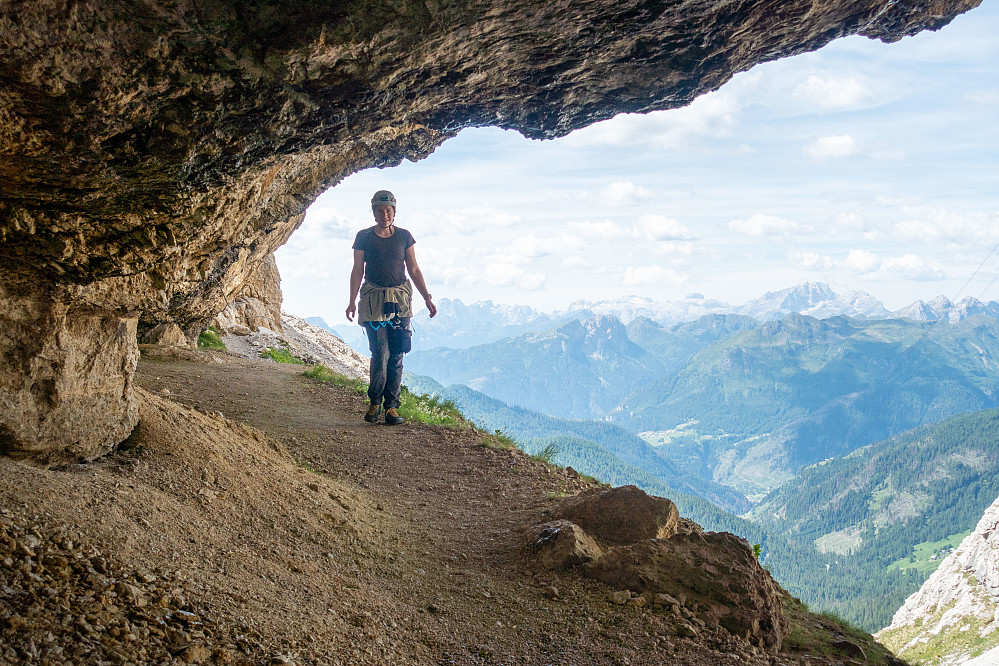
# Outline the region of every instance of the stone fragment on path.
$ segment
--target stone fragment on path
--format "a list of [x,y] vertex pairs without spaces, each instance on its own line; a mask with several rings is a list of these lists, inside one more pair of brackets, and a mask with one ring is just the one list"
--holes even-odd
[[559,520],[535,527],[535,537],[528,543],[528,550],[536,553],[541,564],[550,569],[560,570],[597,560],[602,555],[602,551],[595,541],[577,525],[567,520]]
[[631,594],[630,591],[624,590],[613,591],[608,594],[608,600],[612,603],[618,605],[624,605],[628,603],[631,598]]

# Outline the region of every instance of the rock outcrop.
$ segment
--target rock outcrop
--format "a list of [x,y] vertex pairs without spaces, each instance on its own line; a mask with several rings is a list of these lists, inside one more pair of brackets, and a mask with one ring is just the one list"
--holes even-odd
[[221,331],[227,333],[235,333],[242,329],[249,331],[257,331],[263,327],[283,334],[281,306],[283,297],[280,288],[280,276],[275,259],[272,254],[256,270],[234,295],[233,301],[226,306],[217,316],[215,320]]
[[[0,8],[0,276],[4,370],[16,373],[0,387],[0,437],[3,450],[22,456],[89,458],[101,454],[135,422],[130,380],[136,343],[120,342],[121,332],[175,322],[190,338],[226,307],[251,275],[295,230],[314,197],[356,170],[422,158],[464,127],[491,125],[518,130],[530,138],[550,138],[620,113],[679,107],[757,63],[814,49],[842,35],[859,34],[888,41],[929,28],[936,29],[981,0],[823,0],[784,0],[650,4],[641,0],[564,4],[527,0],[315,3],[304,0],[138,2],[122,0],[23,0]],[[79,370],[70,359],[85,359],[87,379],[62,376]]]
[[674,503],[667,499],[649,495],[634,485],[629,485],[610,489],[595,488],[584,492],[566,501],[559,509],[559,516],[580,526],[589,534],[598,539],[609,543],[628,544],[648,539],[667,539],[677,532],[679,513]]
[[[986,511],[973,532],[940,565],[917,592],[910,596],[894,615],[891,625],[876,634],[879,640],[901,657],[928,665],[969,663],[969,659],[999,646],[999,498]],[[993,658],[999,657],[999,648],[992,653]],[[996,661],[982,661],[978,663],[996,663]]]
[[784,611],[784,593],[758,562],[748,542],[732,534],[705,532],[697,525],[679,517],[675,505],[668,499],[650,496],[633,485],[610,489],[592,489],[564,502],[555,513],[558,519],[535,528],[527,547],[543,567],[561,570],[577,569],[584,575],[610,585],[612,603],[634,603],[672,614],[679,633],[694,636],[702,631],[721,632],[767,651],[778,651],[790,625]]

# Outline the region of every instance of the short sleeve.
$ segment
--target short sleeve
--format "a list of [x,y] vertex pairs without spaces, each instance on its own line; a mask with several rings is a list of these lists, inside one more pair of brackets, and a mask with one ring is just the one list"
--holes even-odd
[[365,230],[360,230],[356,235],[351,249],[358,250],[365,250],[365,245],[363,235]]
[[412,234],[412,233],[407,230],[406,233],[407,235],[405,249],[407,249],[415,244],[415,239]]

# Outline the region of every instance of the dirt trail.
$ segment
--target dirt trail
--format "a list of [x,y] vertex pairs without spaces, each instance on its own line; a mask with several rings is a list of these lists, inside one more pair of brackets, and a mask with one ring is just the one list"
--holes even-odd
[[[76,654],[72,659],[26,659],[30,663],[182,663],[377,664],[798,664],[798,656],[764,655],[745,643],[736,651],[716,651],[708,637],[681,638],[672,619],[651,609],[609,604],[607,587],[576,575],[545,572],[523,550],[529,526],[544,522],[560,496],[577,492],[585,483],[571,472],[549,469],[518,452],[483,447],[481,433],[409,423],[394,427],[363,423],[364,397],[305,379],[301,367],[211,353],[147,350],[138,368],[137,382],[144,391],[141,425],[119,453],[89,464],[45,471],[0,457],[0,527],[16,537],[21,522],[42,541],[88,543],[104,552],[79,560],[80,545],[62,559],[77,557],[80,575],[67,584],[47,567],[58,558],[42,554],[10,565],[11,594],[23,617],[9,635],[32,638],[17,654]],[[177,624],[184,612],[197,614],[205,624]],[[83,608],[88,621],[65,614],[59,608]],[[0,649],[0,663],[20,663],[10,650]],[[97,572],[88,563],[104,556],[108,570]]]
[[[138,383],[155,394],[168,390],[172,400],[205,411],[217,411],[260,430],[282,443],[301,463],[316,472],[358,487],[389,523],[377,536],[376,567],[365,561],[357,573],[382,597],[375,603],[395,617],[387,622],[413,627],[420,643],[430,649],[417,657],[432,663],[557,663],[561,664],[656,663],[740,663],[671,635],[671,628],[650,613],[609,605],[604,586],[582,579],[565,579],[539,570],[522,552],[526,527],[542,522],[558,496],[575,493],[585,485],[563,471],[554,472],[516,452],[485,448],[478,433],[408,423],[397,427],[362,422],[366,399],[304,378],[300,368],[247,359],[229,359],[223,370],[192,361],[146,359],[139,365]],[[548,599],[550,585],[559,590],[559,599]]]

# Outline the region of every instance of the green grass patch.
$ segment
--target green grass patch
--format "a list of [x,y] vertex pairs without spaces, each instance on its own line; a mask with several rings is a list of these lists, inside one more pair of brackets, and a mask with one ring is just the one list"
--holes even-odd
[[359,379],[353,378],[337,373],[322,365],[316,365],[302,373],[304,376],[318,381],[322,383],[350,390],[357,394],[366,395],[367,391],[367,383]]
[[488,448],[501,449],[512,449],[523,450],[519,443],[501,430],[498,429],[492,434],[484,432],[480,444]]
[[226,349],[226,346],[224,342],[221,338],[218,331],[214,327],[210,327],[199,335],[197,346],[204,349]]
[[[469,425],[464,417],[453,400],[433,395],[414,393],[403,385],[400,406],[397,411],[405,419],[433,425],[443,425],[458,426]],[[305,371],[303,375],[322,383],[347,389],[359,395],[366,395],[368,386],[366,382],[339,374],[321,365],[316,365]]]
[[460,425],[467,422],[453,400],[430,394],[415,394],[403,385],[400,406],[397,411],[399,415],[407,419],[433,425]]
[[910,556],[895,561],[887,566],[887,570],[913,569],[926,576],[934,572],[951,550],[956,549],[964,538],[971,534],[971,529],[963,532],[951,535],[938,541],[920,543],[915,545]]
[[278,363],[293,364],[304,364],[304,362],[292,355],[288,348],[280,347],[269,347],[260,354],[261,358],[268,358]]

